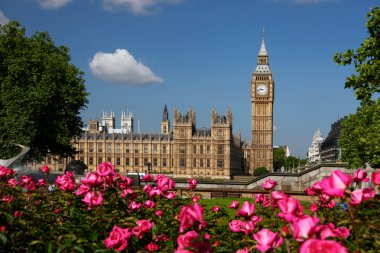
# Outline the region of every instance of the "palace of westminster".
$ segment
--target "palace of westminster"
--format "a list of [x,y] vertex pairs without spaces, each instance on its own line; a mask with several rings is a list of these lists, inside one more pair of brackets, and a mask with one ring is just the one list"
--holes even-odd
[[[257,167],[265,167],[269,170],[273,170],[273,117],[274,83],[272,72],[269,66],[268,58],[263,35],[261,47],[258,54],[257,65],[252,75],[251,84],[251,143],[241,140],[241,135],[232,133],[232,113],[229,109],[224,116],[212,109],[211,113],[211,128],[196,129],[196,113],[190,109],[184,114],[174,108],[173,126],[172,128],[166,104],[164,107],[160,133],[152,134],[134,133],[132,113],[121,113],[121,129],[116,129],[114,113],[109,114],[103,113],[102,121],[90,120],[87,127],[78,138],[74,140],[73,144],[78,152],[74,158],[56,159],[48,156],[44,162],[53,170],[62,170],[70,160],[81,160],[87,165],[89,171],[94,171],[101,162],[111,162],[119,172],[126,173],[147,172],[149,164],[153,173],[168,173],[181,178],[198,177],[228,179],[233,175],[244,175],[248,173],[252,174]],[[36,168],[42,164],[35,164]]]

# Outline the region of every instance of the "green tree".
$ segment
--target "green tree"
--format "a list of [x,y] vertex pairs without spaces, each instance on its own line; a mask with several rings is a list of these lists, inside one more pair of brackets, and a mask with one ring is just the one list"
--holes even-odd
[[334,61],[343,66],[353,64],[357,73],[352,75],[346,79],[345,88],[352,88],[356,94],[356,98],[361,101],[361,107],[358,108],[356,113],[346,118],[342,124],[342,131],[339,144],[342,149],[342,160],[348,162],[349,166],[353,168],[363,166],[367,163],[375,167],[380,165],[380,150],[379,146],[380,140],[380,119],[379,115],[380,111],[380,100],[376,98],[380,90],[380,9],[377,7],[371,9],[367,16],[366,26],[368,30],[369,37],[365,38],[360,47],[355,51],[351,49],[343,53],[337,53],[334,57]]
[[273,151],[273,165],[274,171],[277,171],[281,169],[285,164],[285,151],[281,148],[274,148]]
[[75,151],[70,142],[80,134],[83,124],[79,112],[84,109],[88,101],[82,72],[70,63],[69,49],[64,46],[55,46],[51,37],[45,32],[38,32],[29,37],[25,36],[25,28],[20,26],[19,22],[13,21],[8,24],[0,27],[0,141],[0,157],[5,158],[11,156],[13,151],[9,144],[16,143],[28,146],[32,149],[28,154],[28,160],[38,160],[48,154],[64,156],[73,155]]
[[357,74],[353,74],[345,80],[345,88],[351,88],[355,91],[356,97],[363,104],[373,104],[372,95],[380,92],[380,12],[379,7],[374,7],[367,15],[367,19],[366,26],[368,30],[369,37],[365,39],[359,48],[355,52],[352,48],[342,53],[336,53],[334,56],[334,61],[342,66],[354,64]]

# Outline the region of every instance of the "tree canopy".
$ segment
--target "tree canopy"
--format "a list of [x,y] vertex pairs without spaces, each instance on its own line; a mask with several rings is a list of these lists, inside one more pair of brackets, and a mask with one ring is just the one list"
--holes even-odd
[[355,92],[357,99],[361,101],[361,107],[358,108],[356,113],[346,118],[342,124],[342,132],[340,137],[339,144],[342,150],[342,159],[349,163],[349,167],[359,167],[363,166],[367,163],[374,167],[380,166],[380,100],[376,98],[380,90],[380,9],[377,7],[371,9],[367,16],[367,20],[366,24],[368,31],[369,37],[364,39],[359,48],[355,51],[351,49],[343,53],[337,53],[334,57],[335,62],[341,65],[347,65],[354,64],[357,74],[348,77],[345,84],[345,88],[352,88]]
[[25,28],[14,20],[4,26],[0,26],[0,140],[0,158],[12,156],[14,151],[10,144],[21,144],[31,148],[28,156],[28,160],[39,160],[48,154],[64,156],[73,155],[75,151],[71,144],[72,139],[80,134],[83,125],[80,115],[80,110],[84,109],[88,101],[82,72],[70,62],[69,48],[62,46],[57,47],[47,32],[38,32],[29,37],[25,36]]

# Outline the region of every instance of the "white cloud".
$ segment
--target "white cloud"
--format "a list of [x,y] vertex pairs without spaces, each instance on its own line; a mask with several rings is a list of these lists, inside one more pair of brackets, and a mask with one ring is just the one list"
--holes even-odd
[[126,9],[130,12],[134,13],[135,14],[149,14],[154,13],[160,10],[160,5],[165,4],[175,4],[180,3],[183,1],[181,0],[103,0],[104,9],[114,11],[121,9]]
[[127,50],[123,49],[118,49],[113,53],[107,53],[99,52],[95,54],[89,65],[90,69],[94,75],[104,80],[109,81],[114,83],[129,84],[141,84],[160,83],[164,80],[154,74],[149,67],[146,66],[142,63],[137,61]]
[[10,21],[8,17],[6,17],[4,13],[0,10],[0,25],[4,25],[6,24]]
[[58,9],[69,3],[72,0],[37,0],[40,6],[45,9]]

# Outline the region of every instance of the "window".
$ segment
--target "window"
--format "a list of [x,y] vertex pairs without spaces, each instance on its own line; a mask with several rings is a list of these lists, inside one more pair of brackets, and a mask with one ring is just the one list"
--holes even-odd
[[203,159],[200,159],[200,166],[198,167],[204,167],[204,164],[203,161],[204,163]]
[[180,158],[179,161],[179,167],[185,167],[185,158]]
[[144,158],[144,166],[147,166],[148,162],[148,158]]
[[138,166],[139,164],[139,158],[135,158],[134,163],[135,166]]
[[84,143],[81,143],[80,142],[79,147],[80,152],[84,152]]
[[52,163],[52,159],[51,156],[48,156],[47,159],[47,164],[51,164]]
[[153,166],[156,167],[157,167],[157,158],[153,158]]
[[157,144],[154,144],[153,147],[153,153],[156,154],[158,153]]
[[93,157],[89,157],[89,165],[93,165],[94,161]]
[[139,153],[138,144],[135,144],[135,149],[134,147],[135,151],[135,154]]
[[196,153],[197,150],[196,145],[193,145],[193,154],[197,154]]
[[101,164],[103,161],[102,157],[98,157],[98,164]]
[[98,151],[99,153],[103,152],[103,145],[102,144],[98,144]]
[[203,154],[203,145],[200,145],[200,154]]
[[165,167],[167,166],[167,162],[166,158],[163,158],[162,161],[162,166]]
[[194,157],[193,162],[193,167],[196,167],[197,163],[196,164],[196,159]]
[[166,154],[166,145],[164,145],[166,144],[162,145],[162,153],[165,154]]
[[217,148],[217,154],[220,155],[224,154],[224,149],[223,145],[218,145]]
[[126,158],[125,163],[126,166],[129,166],[130,164],[130,158]]
[[112,162],[112,161],[111,157],[107,157],[107,162],[113,163]]
[[116,144],[116,148],[114,149],[116,149],[116,153],[120,153],[121,149],[120,144]]
[[217,162],[217,168],[223,168],[224,166],[224,160],[220,159],[218,159]]
[[206,162],[206,167],[209,168],[210,168],[210,159],[207,159]]
[[117,157],[116,160],[116,165],[120,165],[120,157]]
[[82,155],[79,159],[79,160],[84,162],[84,157]]
[[94,145],[95,144],[91,143],[89,145],[89,151],[90,153],[94,152]]
[[179,149],[180,153],[179,151],[180,154],[185,154],[186,152],[186,145],[184,144],[180,144],[180,151]]
[[107,144],[107,153],[112,153],[112,144]]
[[126,144],[125,149],[127,154],[130,153],[130,148],[129,144]]
[[207,154],[210,154],[211,149],[210,145],[207,145]]
[[147,154],[148,152],[148,145],[146,144],[144,144],[143,147],[144,154]]

